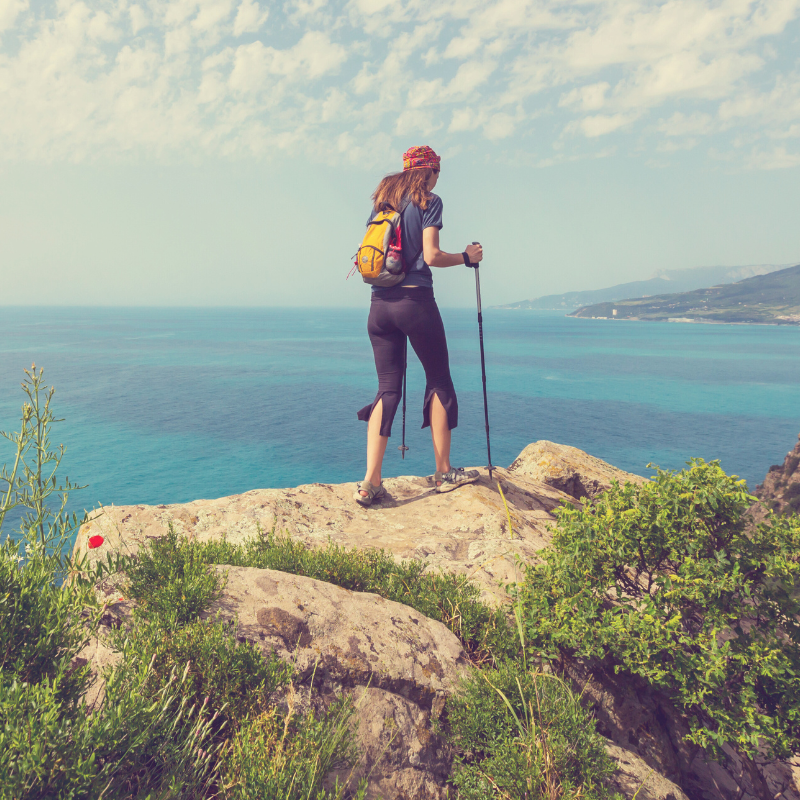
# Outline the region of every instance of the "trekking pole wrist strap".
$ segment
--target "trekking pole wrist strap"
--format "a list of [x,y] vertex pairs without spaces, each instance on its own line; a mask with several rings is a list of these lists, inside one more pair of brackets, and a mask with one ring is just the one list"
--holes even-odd
[[462,254],[464,262],[464,265],[471,268],[475,266],[477,266],[471,262],[468,255],[466,251],[465,250]]

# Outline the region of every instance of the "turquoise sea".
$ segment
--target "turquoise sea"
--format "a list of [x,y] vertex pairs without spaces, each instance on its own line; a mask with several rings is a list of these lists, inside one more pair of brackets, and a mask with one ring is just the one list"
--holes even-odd
[[[256,488],[357,480],[363,477],[366,427],[355,414],[374,397],[376,381],[366,327],[367,305],[362,309],[284,309],[0,308],[0,430],[18,426],[23,368],[35,361],[56,388],[55,409],[66,420],[57,426],[52,441],[66,443],[65,473],[89,487],[73,497],[73,508],[90,508],[96,504],[168,503],[223,496]],[[561,313],[484,310],[493,461],[507,466],[525,445],[540,438],[573,445],[629,471],[645,474],[647,462],[678,469],[692,456],[721,460],[724,469],[743,476],[753,488],[793,445],[800,430],[800,328],[600,321],[566,318]],[[454,435],[454,463],[465,465],[486,464],[476,316],[472,310],[444,308],[443,312],[461,410],[460,425]],[[385,475],[430,474],[433,464],[428,431],[420,431],[424,378],[417,360],[410,361],[406,460],[400,459],[400,417],[398,413],[385,466]],[[9,461],[10,444],[0,439],[0,462]]]

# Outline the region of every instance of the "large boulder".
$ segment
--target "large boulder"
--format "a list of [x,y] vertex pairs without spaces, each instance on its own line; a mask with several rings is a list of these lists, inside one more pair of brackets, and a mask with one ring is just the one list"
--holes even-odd
[[368,776],[368,798],[438,800],[447,796],[446,782],[453,757],[444,741],[433,732],[432,720],[440,715],[447,695],[452,692],[469,664],[458,640],[442,623],[428,619],[411,608],[370,593],[357,593],[320,581],[272,570],[221,566],[216,569],[227,575],[227,583],[222,596],[206,615],[239,621],[237,635],[258,645],[267,657],[271,652],[294,664],[299,685],[309,692],[308,702],[316,708],[343,694],[354,694],[356,734],[362,757],[354,769],[340,769],[335,776],[356,785],[360,778]]
[[562,445],[545,440],[541,440],[527,446],[508,469],[516,477],[524,476],[538,483],[543,483],[577,499],[587,498],[592,499],[601,492],[610,488],[613,481],[623,484],[627,482],[642,483],[645,479],[640,476],[625,472],[572,446]]
[[445,625],[424,616],[410,607],[370,593],[354,592],[322,581],[273,570],[221,565],[215,568],[227,578],[223,594],[205,615],[238,620],[238,634],[256,643],[266,651],[293,662],[297,676],[303,681],[314,680],[337,691],[342,687],[367,686],[392,692],[428,710],[452,690],[468,662],[458,639]]

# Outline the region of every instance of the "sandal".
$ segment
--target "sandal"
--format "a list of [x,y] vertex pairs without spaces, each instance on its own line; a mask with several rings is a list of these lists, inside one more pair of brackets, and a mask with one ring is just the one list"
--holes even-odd
[[436,472],[434,478],[434,482],[436,486],[436,491],[440,493],[448,492],[453,490],[464,484],[473,483],[480,477],[480,473],[476,470],[470,470],[468,471],[463,468],[452,468],[447,472]]
[[[382,483],[378,486],[373,486],[370,482],[365,480],[357,484],[356,490],[353,496],[358,503],[364,506],[369,506],[375,501],[381,499],[386,495],[386,491]],[[367,497],[360,494],[361,491],[367,491]]]

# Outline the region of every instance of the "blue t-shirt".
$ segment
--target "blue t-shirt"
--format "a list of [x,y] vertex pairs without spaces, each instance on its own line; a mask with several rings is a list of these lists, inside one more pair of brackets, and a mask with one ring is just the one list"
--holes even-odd
[[[443,206],[441,198],[435,194],[431,193],[427,208],[423,210],[410,201],[402,213],[403,250],[404,257],[409,265],[405,278],[397,287],[414,286],[432,288],[433,284],[433,279],[430,267],[425,263],[422,248],[422,231],[428,227],[435,227],[439,229],[443,227],[442,218]],[[372,286],[372,291],[378,293],[396,288]],[[377,213],[373,210],[368,220],[369,224]]]

